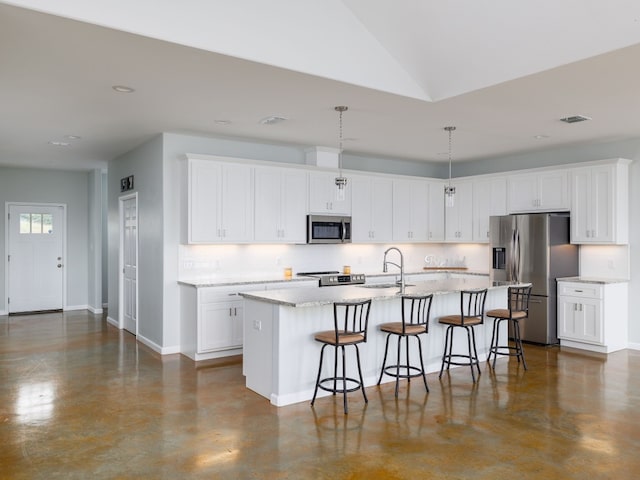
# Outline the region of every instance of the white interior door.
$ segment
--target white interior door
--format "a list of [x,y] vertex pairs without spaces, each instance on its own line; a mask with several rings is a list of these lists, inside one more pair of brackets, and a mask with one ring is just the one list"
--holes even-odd
[[64,207],[48,205],[9,204],[8,255],[8,313],[53,310],[63,309],[63,273],[64,261],[63,256],[65,235],[64,216]]
[[122,263],[121,286],[120,290],[121,294],[121,324],[123,328],[136,335],[137,335],[137,299],[138,295],[137,276],[138,244],[138,237],[137,196],[125,198],[121,200],[121,255]]

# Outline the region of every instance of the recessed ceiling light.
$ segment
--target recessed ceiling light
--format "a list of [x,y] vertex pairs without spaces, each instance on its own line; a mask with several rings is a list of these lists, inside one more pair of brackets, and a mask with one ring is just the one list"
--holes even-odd
[[560,120],[566,123],[576,123],[591,120],[591,118],[586,116],[580,115],[573,115],[575,116],[570,116],[562,118]]
[[282,116],[276,115],[271,115],[260,120],[259,124],[260,123],[264,125],[272,125],[280,123],[285,121],[288,120],[287,118]]
[[232,123],[230,120],[214,120],[214,122],[215,124],[224,126],[229,125]]
[[549,135],[539,134],[540,135],[535,135],[533,138],[538,140],[550,138],[550,136]]
[[136,90],[135,89],[127,86],[121,85],[115,85],[111,88],[115,91],[119,93],[132,93]]
[[52,141],[54,140],[50,141],[47,143],[53,146],[63,147],[67,147],[71,145],[72,144],[68,142],[58,141]]
[[81,137],[76,135],[65,135],[64,139],[65,138],[69,140],[77,140],[81,139]]

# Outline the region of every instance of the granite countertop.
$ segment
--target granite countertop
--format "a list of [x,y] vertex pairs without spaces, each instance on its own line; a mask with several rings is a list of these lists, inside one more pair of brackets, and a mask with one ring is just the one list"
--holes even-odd
[[[400,297],[399,288],[395,286],[373,288],[365,286],[342,286],[338,287],[312,288],[283,289],[257,292],[241,292],[240,295],[247,299],[251,299],[284,306],[297,307],[310,307],[326,305],[343,301],[359,301],[371,299],[375,301],[388,300]],[[417,282],[405,288],[405,294],[409,295],[430,294],[439,295],[456,293],[462,290],[505,288],[512,283],[500,282],[500,285],[496,285],[487,278],[450,278],[443,280],[436,280]]]
[[628,283],[630,281],[627,279],[605,278],[599,277],[589,277],[576,276],[570,277],[557,278],[556,281],[561,281],[579,283],[602,284],[624,283]]
[[264,275],[257,275],[251,276],[247,275],[235,276],[216,276],[212,277],[208,276],[189,279],[182,279],[178,281],[178,284],[199,288],[208,287],[238,286],[258,284],[275,283],[289,282],[294,283],[308,281],[313,281],[314,279],[307,277],[299,277],[293,276],[290,280],[283,277],[279,278],[272,274],[266,274]]
[[[254,275],[246,274],[234,276],[233,275],[207,276],[179,279],[178,284],[199,288],[208,287],[238,286],[269,283],[292,282],[301,282],[315,279],[308,277],[302,277],[294,275],[290,280],[276,274],[265,273]],[[444,268],[437,270],[431,270],[427,271],[423,270],[409,271],[405,272],[405,276],[414,275],[426,275],[448,273],[464,275],[470,275],[488,277],[488,272],[471,271],[449,270]],[[367,273],[367,272],[354,271],[351,273],[364,273],[367,278],[379,280],[387,276],[390,280],[399,277],[399,272],[382,273],[376,272]]]

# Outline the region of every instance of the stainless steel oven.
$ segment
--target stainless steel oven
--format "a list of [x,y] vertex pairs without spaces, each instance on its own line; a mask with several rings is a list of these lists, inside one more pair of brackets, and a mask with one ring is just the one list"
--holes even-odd
[[351,243],[351,216],[346,216],[312,215],[307,215],[307,244],[324,244]]

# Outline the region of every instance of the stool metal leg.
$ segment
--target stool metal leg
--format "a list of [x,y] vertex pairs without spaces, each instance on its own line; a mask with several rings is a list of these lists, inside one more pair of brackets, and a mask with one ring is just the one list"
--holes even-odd
[[402,340],[400,336],[398,336],[397,343],[397,355],[396,359],[397,359],[396,371],[395,392],[395,396],[398,397],[399,388],[400,368],[401,346],[401,340]]
[[384,354],[382,367],[379,379],[376,385],[380,385],[383,376],[385,371],[386,362],[388,350],[390,335],[392,334],[387,334],[385,349],[385,353]]
[[313,406],[316,398],[320,382],[320,381],[322,366],[323,359],[324,349],[327,345],[323,345],[321,349],[321,352],[320,359],[316,384],[313,397],[311,402],[311,406]]
[[468,344],[469,358],[472,377],[473,382],[475,383],[476,381],[474,369],[473,353],[472,340],[471,333],[468,326],[463,327],[465,328],[467,334]]
[[343,389],[343,393],[344,413],[347,414],[348,412],[347,400],[346,373],[345,350],[345,349],[344,345],[341,345],[342,357],[342,373]]
[[423,358],[422,350],[421,341],[419,336],[415,337],[418,343],[420,362],[423,380],[427,392],[429,392],[429,389],[427,383],[424,365]]
[[358,345],[354,345],[354,346],[356,350],[356,355],[358,370],[360,381],[360,387],[362,391],[365,402],[366,403],[368,403],[368,399],[366,395],[363,378],[362,374],[360,358]]
[[498,343],[496,339],[496,331],[497,333],[499,319],[498,318],[494,318],[493,326],[492,331],[492,336],[489,351],[489,353],[487,357],[487,362],[490,362],[492,352],[494,355],[494,365],[495,367],[496,348],[498,344]]
[[475,330],[473,326],[470,326],[471,333],[472,339],[473,350],[474,360],[475,365],[478,371],[478,375],[482,374],[481,373],[481,369],[480,368],[478,355],[477,351],[477,347],[475,334]]
[[525,359],[520,333],[520,325],[518,320],[514,321],[514,332],[516,344],[518,355],[519,353],[518,360],[521,356],[522,358],[523,365],[525,370],[527,370],[527,367]]
[[494,356],[493,359],[492,367],[495,369],[499,346],[499,330],[500,324],[504,319],[500,318],[496,318],[495,323],[494,321],[495,339],[495,343],[492,344],[491,351],[492,351]]
[[[441,369],[439,374],[439,378],[441,378],[444,369],[445,361],[447,364],[447,370],[449,369],[450,363],[449,365],[451,353],[452,335],[452,327],[450,324],[447,328],[445,335],[445,346],[443,354]],[[451,335],[451,339],[449,338]]]

